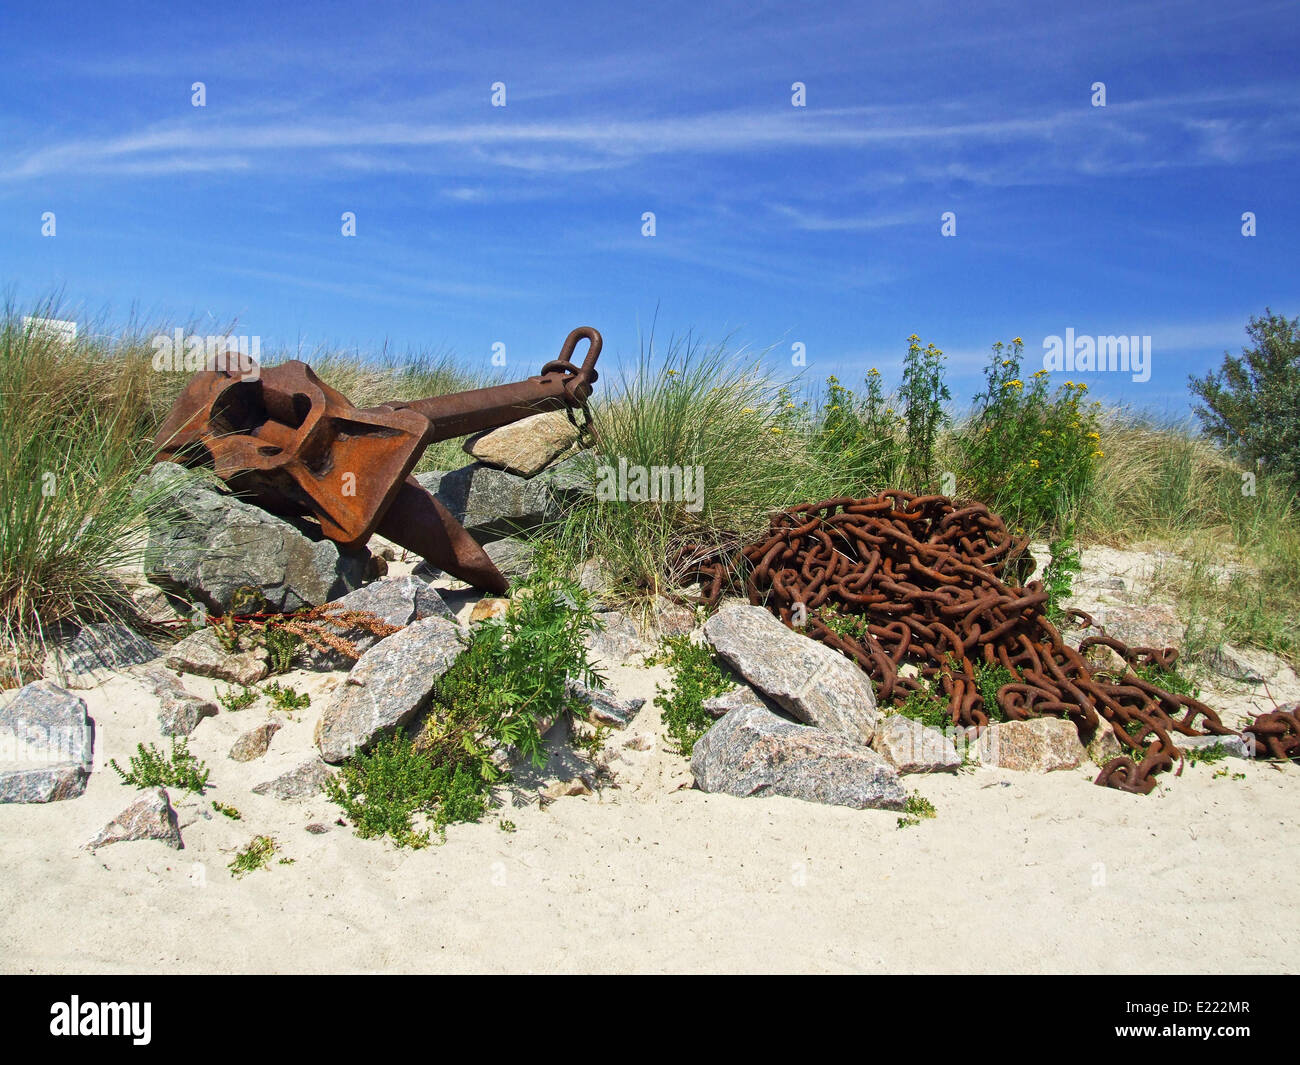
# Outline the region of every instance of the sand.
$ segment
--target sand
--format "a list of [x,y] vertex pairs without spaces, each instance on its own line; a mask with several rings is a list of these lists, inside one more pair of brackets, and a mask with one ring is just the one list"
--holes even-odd
[[[937,807],[938,817],[900,830],[896,813],[820,806],[782,798],[738,799],[692,791],[686,761],[666,748],[652,702],[626,731],[612,733],[605,754],[614,777],[595,793],[539,804],[529,775],[480,824],[452,826],[444,844],[416,852],[356,838],[324,797],[295,804],[250,794],[250,788],[307,758],[316,717],[342,675],[295,673],[281,681],[311,692],[313,706],[286,721],[264,758],[242,765],[225,757],[236,736],[267,718],[266,702],[203,721],[190,745],[212,768],[213,786],[202,800],[174,795],[186,844],[180,852],[156,842],[121,843],[90,853],[80,846],[132,800],[106,761],[126,762],[137,742],[159,742],[152,699],[130,674],[83,693],[97,727],[94,773],[82,798],[48,805],[0,806],[0,965],[4,972],[601,972],[650,971],[1223,973],[1296,971],[1300,935],[1294,919],[1300,881],[1300,767],[1236,761],[1189,767],[1145,798],[1095,787],[1095,766],[1041,775],[991,768],[903,779]],[[227,867],[236,849],[265,832],[292,861],[234,879]],[[652,697],[663,669],[612,668],[609,680],[620,694]],[[1261,695],[1215,691],[1206,700],[1239,714]],[[1300,681],[1287,668],[1269,684],[1275,699],[1300,698]],[[546,780],[587,769],[557,741],[557,757]],[[1126,561],[1098,553],[1085,559],[1095,573]],[[213,799],[236,806],[244,819],[234,822],[211,810]],[[186,686],[207,695],[212,682],[190,677]],[[636,736],[651,739],[649,751],[626,745]],[[330,826],[321,836],[305,831],[312,822]]]

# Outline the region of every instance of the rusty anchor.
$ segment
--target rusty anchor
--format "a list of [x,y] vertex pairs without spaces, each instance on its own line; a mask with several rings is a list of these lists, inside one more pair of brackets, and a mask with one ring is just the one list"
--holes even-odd
[[[324,383],[304,362],[293,360],[262,370],[257,379],[248,379],[235,369],[200,370],[190,379],[154,438],[159,460],[210,467],[234,490],[274,514],[315,517],[324,535],[347,549],[363,546],[374,532],[422,556],[433,566],[497,595],[508,589],[505,577],[444,504],[418,484],[411,473],[428,444],[499,427],[542,412],[585,408],[598,375],[595,366],[603,342],[598,330],[581,326],[567,336],[558,358],[544,364],[539,374],[526,380],[413,401],[393,401],[356,409],[344,395]],[[572,363],[575,346],[584,338],[589,344],[581,367]]]

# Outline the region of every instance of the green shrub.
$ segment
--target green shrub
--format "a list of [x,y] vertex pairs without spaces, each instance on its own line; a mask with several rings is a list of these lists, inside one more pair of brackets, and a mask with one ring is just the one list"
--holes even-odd
[[1300,319],[1288,320],[1267,310],[1263,317],[1252,316],[1246,328],[1255,345],[1243,349],[1240,357],[1225,353],[1221,368],[1201,378],[1189,377],[1191,391],[1203,402],[1195,410],[1207,435],[1249,467],[1261,466],[1266,471],[1276,470],[1289,478],[1294,486],[1300,488]]
[[187,739],[173,740],[170,755],[165,754],[153,745],[137,744],[137,754],[129,758],[129,770],[124,771],[113,758],[108,764],[125,783],[141,789],[154,787],[181,788],[201,795],[206,790],[210,769],[189,752]]
[[292,686],[282,686],[277,682],[271,682],[265,686],[264,691],[270,698],[274,707],[280,710],[290,712],[310,707],[310,696],[306,693],[298,693]]
[[268,866],[272,857],[278,849],[277,843],[270,836],[260,835],[255,837],[246,845],[237,852],[234,858],[228,865],[234,878],[241,878],[249,873]]
[[714,724],[714,720],[703,708],[703,701],[736,688],[735,683],[719,664],[716,654],[711,647],[693,642],[686,635],[667,636],[661,640],[660,653],[653,661],[667,662],[673,675],[671,688],[667,689],[658,684],[654,703],[659,708],[668,735],[679,753],[689,758],[695,744]]

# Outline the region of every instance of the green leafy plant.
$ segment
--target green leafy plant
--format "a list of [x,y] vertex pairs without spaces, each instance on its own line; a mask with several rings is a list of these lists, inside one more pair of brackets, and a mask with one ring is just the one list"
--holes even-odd
[[326,782],[326,795],[341,807],[360,837],[368,838],[390,837],[398,847],[422,848],[430,844],[429,828],[416,828],[414,818],[421,814],[440,833],[448,823],[478,820],[486,810],[489,781],[485,779],[477,756],[447,746],[420,746],[400,733],[378,742],[370,752],[357,755],[344,764],[340,772]]
[[1229,752],[1222,742],[1217,742],[1209,746],[1188,748],[1185,753],[1188,761],[1194,766],[1201,764],[1214,764],[1222,761],[1229,756]]
[[926,726],[942,730],[949,728],[953,725],[949,699],[928,680],[920,678],[918,688],[908,693],[901,703],[896,705],[896,712],[917,721]]
[[1082,572],[1081,556],[1074,543],[1072,523],[1060,535],[1049,544],[1049,561],[1043,572],[1043,584],[1048,596],[1045,612],[1049,620],[1058,625],[1065,619],[1063,603],[1072,595],[1074,576]]
[[668,663],[672,673],[672,685],[668,690],[657,684],[654,703],[660,710],[669,737],[678,752],[689,758],[695,744],[714,724],[714,720],[703,708],[703,701],[734,689],[735,683],[722,669],[712,648],[692,641],[685,635],[666,636],[661,640],[660,653],[649,661]]
[[242,820],[242,815],[240,811],[231,805],[225,804],[214,800],[212,803],[213,810],[232,820]]
[[228,866],[235,878],[240,878],[259,869],[266,868],[279,846],[270,836],[258,835],[237,852]]
[[937,811],[932,802],[917,792],[913,792],[906,798],[904,806],[905,812],[913,816],[927,819],[937,817]]
[[310,704],[310,696],[305,693],[298,693],[292,686],[282,686],[277,682],[271,682],[265,686],[264,691],[270,698],[275,708],[284,711],[291,712],[307,708]]
[[155,787],[178,788],[201,795],[206,788],[210,770],[205,764],[190,753],[187,739],[173,740],[170,755],[165,754],[153,745],[137,744],[137,754],[129,758],[129,770],[123,770],[114,758],[108,764],[126,784],[142,789]]
[[219,704],[229,712],[237,712],[246,708],[256,701],[258,694],[257,690],[244,684],[239,691],[232,687],[228,688],[224,691],[218,691],[217,697]]
[[287,672],[291,667],[295,656],[303,641],[301,636],[280,624],[268,624],[264,633],[264,640],[270,662],[271,674],[281,674]]
[[998,722],[1005,720],[1005,716],[997,697],[998,690],[1003,686],[1014,682],[1015,678],[1005,667],[981,662],[976,664],[975,671],[976,685],[983,701],[983,708],[991,721]]

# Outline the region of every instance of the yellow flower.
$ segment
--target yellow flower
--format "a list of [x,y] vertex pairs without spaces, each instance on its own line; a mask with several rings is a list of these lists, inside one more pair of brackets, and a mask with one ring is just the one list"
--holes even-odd
[[1104,457],[1104,452],[1100,450],[1096,450],[1098,451],[1094,451],[1093,456],[1097,458]]
[[1003,360],[1001,364],[1004,367],[1008,367],[1012,365],[1012,360]]
[[1100,440],[1099,433],[1093,431],[1086,434],[1089,439],[1096,440]]
[[773,434],[778,434],[782,433],[782,428],[775,426],[770,427],[770,432],[775,433]]
[[668,376],[676,376],[678,373],[678,371],[670,368],[667,372]]
[[756,412],[754,408],[747,408],[749,407],[741,409],[743,414],[752,414]]
[[920,337],[914,333],[907,338],[911,341],[919,341]]
[[1013,339],[1013,343],[1018,344],[1023,344],[1023,338],[1017,337]]
[[1049,372],[1046,370],[1040,370],[1035,372],[1034,377],[1036,378],[1046,376]]

